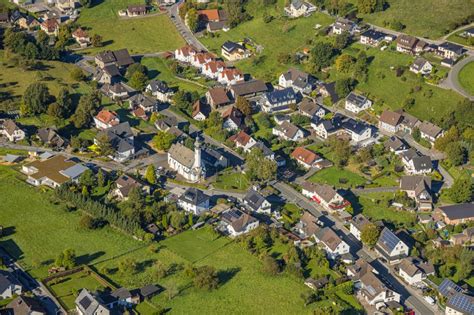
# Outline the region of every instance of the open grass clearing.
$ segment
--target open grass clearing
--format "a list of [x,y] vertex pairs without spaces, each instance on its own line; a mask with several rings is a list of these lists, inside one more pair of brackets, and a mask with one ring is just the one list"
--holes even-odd
[[308,181],[315,183],[319,183],[326,184],[340,188],[344,188],[355,187],[366,183],[366,179],[363,177],[355,173],[345,169],[340,169],[336,167],[331,167],[319,171],[315,173],[315,174],[308,178]]
[[467,92],[471,95],[474,95],[474,62],[470,62],[461,69],[459,73],[458,78],[459,82],[466,92]]
[[219,174],[216,180],[213,184],[214,187],[218,189],[229,190],[229,189],[244,190],[248,189],[250,182],[247,177],[243,173],[239,173],[235,171],[227,171]]
[[117,11],[126,9],[128,5],[140,3],[135,0],[104,0],[90,8],[86,8],[82,9],[78,24],[88,29],[91,34],[98,34],[103,37],[104,47],[87,49],[85,52],[93,54],[106,49],[112,50],[125,48],[129,49],[131,54],[148,53],[173,50],[181,46],[185,43],[175,27],[170,20],[165,14],[146,17],[132,18],[120,18]]

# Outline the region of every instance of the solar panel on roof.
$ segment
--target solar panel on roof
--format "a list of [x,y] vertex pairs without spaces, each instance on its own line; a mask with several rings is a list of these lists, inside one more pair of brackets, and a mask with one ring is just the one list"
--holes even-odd
[[85,310],[90,306],[92,302],[88,297],[84,297],[79,303]]
[[458,310],[460,310],[464,311],[468,314],[473,314],[474,312],[474,304],[471,298],[468,296],[464,294],[458,293],[449,299],[448,302],[449,304]]
[[392,231],[386,228],[385,228],[381,236],[381,241],[391,250],[393,250],[400,240],[399,239]]
[[445,279],[439,286],[438,289],[439,293],[445,296],[451,295],[457,292],[457,293],[462,292],[462,288],[449,279]]

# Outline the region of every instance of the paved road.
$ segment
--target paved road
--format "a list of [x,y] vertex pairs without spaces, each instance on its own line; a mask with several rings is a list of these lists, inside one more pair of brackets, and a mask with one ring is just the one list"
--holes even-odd
[[[207,189],[200,189],[203,191],[208,195],[213,196],[230,196],[239,199],[243,199],[246,193],[242,193],[233,191],[229,191],[211,188]],[[184,185],[173,182],[167,182],[164,184],[164,188],[169,190],[176,187],[184,188],[185,189],[191,186],[185,185]]]
[[[416,310],[417,314],[430,315],[441,314],[425,301],[419,292],[410,287],[405,285],[401,280],[393,276],[396,272],[392,266],[389,266],[379,260],[376,253],[361,246],[361,245],[338,218],[326,214],[321,220],[327,225],[332,227],[336,232],[351,248],[351,252],[357,256],[363,258],[374,266],[383,277],[382,279],[390,286],[402,295],[402,301],[409,301],[411,306]],[[282,182],[276,182],[273,186],[280,191],[283,197],[288,200],[297,204],[317,217],[321,216],[324,211],[321,206],[313,202],[308,201],[302,194],[295,190],[290,186]]]
[[474,62],[474,52],[468,52],[468,56],[457,63],[452,67],[449,73],[447,78],[442,82],[443,87],[449,88],[457,92],[465,97],[471,99],[469,100],[474,101],[474,95],[472,95],[465,90],[464,89],[459,82],[458,77],[459,73],[464,66],[471,62]]

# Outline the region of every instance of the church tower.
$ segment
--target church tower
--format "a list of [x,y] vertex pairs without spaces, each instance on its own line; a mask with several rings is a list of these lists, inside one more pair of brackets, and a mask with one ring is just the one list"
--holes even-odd
[[197,136],[194,147],[194,163],[193,168],[199,171],[200,174],[201,172],[202,165],[201,156],[201,145],[200,138],[201,137]]

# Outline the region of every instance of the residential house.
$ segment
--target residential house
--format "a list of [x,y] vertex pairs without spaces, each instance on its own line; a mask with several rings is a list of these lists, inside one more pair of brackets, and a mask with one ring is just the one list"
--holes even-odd
[[451,42],[444,42],[438,46],[438,54],[442,55],[444,58],[453,60],[455,61],[464,54],[464,48],[460,45],[455,44]]
[[329,97],[332,104],[334,104],[338,102],[339,101],[339,97],[335,89],[335,82],[332,82],[328,83],[320,83],[317,87],[317,89],[320,95],[326,98]]
[[242,148],[244,152],[248,153],[257,143],[258,142],[244,131],[242,130],[237,133],[229,138],[230,141],[234,143],[236,148]]
[[107,140],[113,149],[109,156],[112,159],[118,162],[123,162],[131,158],[135,155],[134,136],[130,126],[128,122],[123,122],[103,130],[99,132],[94,141],[95,144],[100,147],[101,145],[101,141]]
[[261,100],[261,107],[264,112],[270,113],[282,111],[289,110],[291,105],[295,105],[297,102],[297,97],[292,87],[288,87],[281,90],[275,90],[271,92],[268,92],[264,94]]
[[104,304],[102,300],[98,297],[94,295],[86,289],[82,289],[75,300],[76,312],[80,315],[108,315],[112,313]]
[[315,234],[320,230],[320,222],[317,217],[316,217],[308,211],[304,211],[302,216],[301,216],[299,221],[295,226],[295,230],[299,235],[302,239],[307,239],[314,238]]
[[6,12],[0,12],[0,24],[4,25],[9,23],[10,21],[9,13],[8,11]]
[[230,41],[226,41],[221,47],[221,55],[226,59],[230,61],[236,61],[244,59],[249,57],[250,53],[242,44]]
[[400,302],[400,294],[393,290],[387,287],[374,272],[367,270],[360,276],[355,286],[359,291],[368,304],[380,308],[385,306],[391,302]]
[[198,216],[210,210],[210,196],[207,195],[202,191],[196,188],[190,188],[186,189],[186,191],[178,198],[177,203],[178,206],[188,212]]
[[419,124],[419,120],[415,117],[414,116],[407,113],[402,109],[401,109],[394,111],[397,113],[401,115],[401,120],[397,126],[397,131],[404,132],[410,134],[415,130]]
[[408,174],[414,175],[429,174],[432,170],[432,162],[430,157],[423,155],[412,148],[407,150],[400,154],[402,162],[404,165],[405,172]]
[[426,279],[428,275],[435,275],[435,270],[432,264],[422,262],[415,258],[411,257],[403,258],[401,262],[398,266],[399,274],[403,280],[411,286],[415,286],[420,284]]
[[94,118],[93,117],[96,128],[102,130],[118,125],[120,122],[120,120],[116,113],[112,111],[110,111],[106,109],[102,109]]
[[332,33],[335,34],[339,35],[343,33],[344,32],[346,32],[352,35],[359,30],[356,23],[347,19],[342,18],[338,18],[332,26]]
[[290,68],[287,72],[280,75],[279,80],[279,85],[283,88],[292,88],[296,94],[298,92],[304,94],[309,94],[315,88],[316,80],[312,75],[306,73],[294,68]]
[[217,81],[221,84],[230,86],[244,79],[242,72],[240,70],[233,68],[227,68],[218,74],[218,76]]
[[311,126],[315,132],[317,136],[318,136],[323,139],[327,139],[331,136],[337,134],[339,130],[341,125],[341,120],[340,122],[339,116],[336,117],[331,120],[320,120],[311,123]]
[[313,152],[303,147],[298,147],[291,153],[291,157],[295,159],[299,165],[303,166],[304,168],[309,169],[313,167],[317,167],[317,163],[323,161],[323,160],[320,156]]
[[29,31],[38,29],[41,25],[41,23],[34,17],[30,15],[24,15],[22,14],[18,20],[17,19],[15,24],[18,25],[21,29],[28,30],[30,30]]
[[469,246],[474,243],[474,227],[469,227],[463,230],[463,232],[451,235],[450,240],[448,241],[450,241],[452,245],[456,245]]
[[145,4],[137,4],[135,5],[129,5],[127,8],[127,16],[132,17],[146,15],[147,11],[147,8]]
[[236,209],[233,209],[226,211],[222,214],[221,219],[221,224],[225,229],[228,234],[232,237],[236,237],[245,234],[258,227],[259,221],[254,217],[240,210]]
[[292,0],[289,6],[284,9],[286,14],[290,17],[295,18],[297,18],[303,16],[309,16],[309,15],[317,10],[316,6],[308,2],[301,0]]
[[465,203],[461,204],[457,204],[445,206],[438,206],[435,210],[435,217],[437,220],[444,221],[444,223],[451,225],[455,225],[472,221],[474,221],[474,203]]
[[216,60],[215,56],[213,54],[206,52],[199,52],[192,56],[190,62],[192,66],[201,70],[202,68],[205,64]]
[[410,147],[405,141],[396,136],[391,136],[390,138],[385,141],[384,146],[386,149],[398,155],[409,149]]
[[299,141],[303,139],[304,139],[304,133],[301,129],[289,122],[285,121],[279,125],[275,126],[272,130],[272,134],[284,140],[291,141]]
[[203,75],[208,77],[208,78],[216,80],[218,77],[220,73],[226,69],[226,66],[224,62],[220,61],[216,60],[218,61],[211,61],[203,65],[201,71]]
[[208,117],[211,110],[210,111],[209,105],[203,102],[199,99],[193,105],[192,115],[191,115],[194,120],[203,121]]
[[204,25],[208,32],[213,32],[223,30],[225,31],[229,29],[227,23],[228,17],[227,19],[227,14],[224,10],[212,9],[207,9],[203,10],[198,11],[199,22]]
[[372,134],[372,130],[370,126],[363,122],[355,120],[351,118],[343,120],[341,126],[341,130],[345,133],[349,135],[353,143],[359,143],[367,140],[371,138]]
[[365,225],[369,224],[371,222],[362,214],[358,214],[352,218],[350,225],[350,232],[357,240],[361,241],[361,237],[362,229],[363,229]]
[[22,293],[23,289],[21,283],[17,280],[13,274],[7,271],[1,270],[0,273],[0,298],[3,299],[7,299],[11,298],[16,295],[20,295]]
[[70,159],[62,155],[55,155],[45,160],[39,160],[28,163],[22,166],[21,172],[27,175],[28,177],[26,181],[30,184],[36,186],[45,185],[54,188],[58,187],[63,184],[71,181],[76,182],[79,178],[88,168],[81,163],[77,163]]
[[113,65],[119,69],[124,69],[130,65],[134,63],[134,62],[129,53],[127,49],[122,49],[114,51],[105,51],[98,54],[95,58],[95,62],[99,68],[104,68],[107,66]]
[[298,105],[299,111],[300,114],[308,117],[312,119],[316,118],[317,119],[321,119],[325,116],[327,112],[325,108],[319,105],[315,102],[312,100],[308,98],[304,98]]
[[244,205],[250,210],[254,212],[260,213],[271,214],[271,205],[269,201],[264,198],[261,194],[253,189],[250,189],[246,194],[243,200]]
[[118,67],[113,64],[109,64],[111,65],[107,65],[102,68],[97,68],[94,74],[93,75],[93,80],[97,81],[98,83],[111,85],[112,84],[116,84],[120,82],[121,80],[121,74]]
[[415,53],[416,46],[419,40],[415,37],[403,34],[402,34],[397,37],[396,44],[396,48],[398,52],[409,53]]
[[333,260],[342,255],[349,253],[350,249],[349,245],[340,238],[334,231],[334,230],[328,227],[320,229],[316,232],[314,236],[317,243],[321,245],[325,251],[329,259],[333,259]]
[[173,93],[172,89],[168,87],[167,83],[159,80],[158,80],[151,80],[147,86],[145,91],[155,97],[159,101],[163,103],[166,103],[170,101],[174,93]]
[[433,68],[432,64],[425,59],[420,57],[418,57],[410,67],[410,71],[416,74],[427,75],[431,73]]
[[227,105],[231,103],[231,100],[228,95],[226,89],[225,89],[221,87],[210,88],[206,93],[206,98],[207,102],[213,109],[217,109],[220,107]]
[[6,314],[11,315],[46,315],[47,313],[45,309],[37,299],[29,296],[20,295],[6,306]]
[[5,119],[7,120],[0,121],[0,135],[2,135],[6,137],[10,142],[15,142],[23,140],[26,136],[26,134],[16,123],[16,122],[10,119]]
[[352,92],[346,97],[345,104],[345,109],[353,113],[357,114],[362,111],[371,108],[372,104],[372,101],[365,96]]
[[347,206],[351,204],[343,198],[335,189],[330,186],[326,184],[315,184],[308,182],[304,182],[302,185],[302,194],[307,197],[311,200],[319,204],[325,209],[329,211],[343,210]]
[[140,296],[139,296],[137,291],[131,291],[125,288],[121,287],[111,292],[110,295],[111,298],[116,301],[117,304],[125,307],[128,308],[132,307],[134,305],[138,304],[140,301]]
[[72,11],[80,5],[80,2],[77,0],[57,0],[55,4],[58,9],[62,12]]
[[304,284],[313,290],[318,290],[322,289],[329,283],[329,279],[328,276],[325,276],[317,279],[309,278],[305,279],[305,280]]
[[91,44],[91,39],[87,32],[83,29],[80,27],[76,29],[72,34],[73,39],[80,45],[80,47],[84,48]]
[[153,98],[149,96],[139,93],[129,99],[130,107],[130,109],[134,109],[138,107],[143,109],[146,113],[150,113],[155,112],[158,110],[158,101]]
[[198,182],[205,174],[202,162],[201,153],[201,147],[200,140],[196,139],[194,151],[190,149],[179,143],[172,145],[168,152],[168,164],[171,169],[175,171],[186,180],[190,182]]
[[360,43],[376,47],[377,46],[383,41],[384,41],[386,34],[373,29],[369,29],[361,34],[360,39]]
[[103,86],[99,89],[103,92],[102,93],[109,97],[113,100],[124,100],[129,97],[129,92],[121,82],[117,82],[119,83],[111,84],[107,84],[109,83],[103,84]]
[[128,200],[129,193],[134,189],[139,190],[142,195],[150,195],[151,189],[149,185],[147,185],[140,181],[135,179],[129,175],[123,174],[115,181],[115,187],[110,193],[111,197],[117,198],[122,201],[124,200]]
[[436,139],[442,137],[444,133],[442,129],[439,127],[430,122],[425,121],[418,123],[418,128],[420,132],[421,138],[426,140],[432,144],[433,145]]
[[445,315],[467,315],[474,314],[474,298],[466,294],[464,290],[459,286],[449,279],[444,279],[442,283],[438,287],[438,291],[439,295],[443,297],[446,302]]
[[48,145],[50,147],[56,148],[60,148],[64,147],[67,143],[65,139],[59,135],[55,127],[44,127],[46,128],[42,128],[38,129],[37,134],[38,139],[44,144]]
[[233,98],[235,99],[239,96],[244,97],[251,97],[256,96],[268,91],[268,88],[264,81],[258,80],[250,80],[248,81],[244,81],[238,82],[232,85],[231,84],[230,91],[231,93]]
[[380,234],[380,235],[375,247],[376,251],[385,259],[391,264],[399,262],[403,258],[407,257],[409,254],[409,246],[406,244],[396,235],[389,229],[385,226]]
[[400,190],[407,193],[408,197],[413,199],[416,201],[418,210],[425,211],[432,211],[432,198],[431,181],[431,177],[419,175],[415,175],[413,176],[402,176],[400,180]]
[[229,162],[222,149],[214,149],[209,146],[204,146],[202,149],[202,162],[206,171],[210,171],[227,168],[229,166]]
[[402,115],[399,113],[387,110],[385,110],[381,115],[379,119],[378,127],[381,132],[384,133],[393,134],[397,132],[398,130],[399,124],[401,123],[402,119]]
[[245,125],[244,124],[244,116],[240,110],[233,106],[232,106],[228,108],[222,113],[223,124],[223,128],[229,131],[242,129]]
[[193,56],[197,54],[199,52],[194,47],[187,45],[177,49],[176,48],[174,55],[176,60],[186,63],[191,63]]

